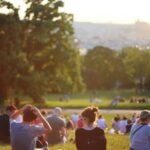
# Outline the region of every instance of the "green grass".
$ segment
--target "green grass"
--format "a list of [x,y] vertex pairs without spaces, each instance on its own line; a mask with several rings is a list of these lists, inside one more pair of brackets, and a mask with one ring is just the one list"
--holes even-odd
[[[129,140],[128,136],[114,135],[116,136],[112,135],[107,135],[107,150],[129,150]],[[75,144],[71,143],[66,143],[68,144],[63,144],[50,147],[48,148],[51,150],[76,150]],[[0,145],[0,150],[10,150],[10,146]]]
[[[48,95],[46,96],[48,100],[45,104],[41,105],[42,104],[35,104],[40,107],[44,107],[49,108],[59,106],[63,108],[82,108],[86,107],[90,105],[94,105],[99,107],[102,109],[150,109],[150,103],[141,104],[137,104],[133,103],[134,104],[129,103],[129,99],[134,96],[141,96],[150,97],[150,95],[149,91],[146,91],[137,95],[135,94],[135,90],[103,90],[98,92],[94,95],[98,98],[102,100],[102,103],[98,104],[91,103],[89,100],[92,96],[92,93],[90,92],[83,93],[71,95],[70,98],[69,102],[64,102],[66,101],[60,102],[59,99],[62,95],[58,94],[54,94]],[[123,103],[121,103],[117,106],[111,106],[110,104],[113,98],[119,95],[125,98],[126,101]]]
[[[129,140],[128,136],[114,135],[107,135],[107,150],[129,150]],[[58,145],[51,147],[50,146],[50,150],[76,150],[75,144],[71,143],[67,143],[69,144],[62,145]]]
[[[60,97],[62,97],[62,95],[60,94],[52,94],[46,95],[47,101],[45,104],[42,104],[34,103],[34,106],[35,105],[41,108],[52,108],[58,106],[62,107],[63,108],[82,108],[86,107],[90,105],[94,105],[99,107],[102,109],[150,109],[150,103],[140,104],[133,104],[129,103],[129,99],[134,96],[140,96],[150,97],[150,92],[148,91],[146,91],[137,95],[136,95],[135,90],[102,90],[98,92],[96,92],[95,97],[96,97],[102,100],[102,103],[98,104],[96,104],[90,103],[89,99],[94,96],[93,95],[92,92],[88,92],[75,94],[70,94],[70,100],[67,102],[64,101],[62,102],[59,101]],[[119,95],[125,98],[127,100],[123,103],[121,103],[117,106],[111,106],[110,104],[113,98]],[[21,105],[23,105],[27,103],[29,103],[33,104],[31,99],[27,97],[22,97],[20,96],[21,101]],[[9,102],[5,103],[8,104]]]

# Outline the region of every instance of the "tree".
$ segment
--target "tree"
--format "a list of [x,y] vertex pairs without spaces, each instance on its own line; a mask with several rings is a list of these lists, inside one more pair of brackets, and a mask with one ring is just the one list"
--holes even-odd
[[20,39],[20,33],[21,29],[18,12],[18,8],[17,10],[11,3],[0,1],[0,7],[8,7],[6,8],[10,9],[10,14],[6,15],[7,14],[0,14],[0,42],[1,40],[0,45],[0,94],[2,101],[10,95],[10,93],[14,92],[15,87],[17,86],[17,80],[20,75],[20,72],[23,70],[26,63],[24,55],[20,50],[21,48],[22,42]]
[[[74,46],[73,32],[72,23],[73,19],[72,15],[64,13],[59,11],[60,7],[63,7],[64,3],[60,0],[50,0],[46,1],[42,0],[25,0],[28,7],[26,11],[25,18],[21,20],[18,14],[18,10],[11,3],[7,3],[3,0],[1,0],[1,8],[6,7],[13,10],[8,15],[1,14],[0,22],[3,22],[3,27],[1,24],[1,33],[0,38],[5,42],[0,44],[1,50],[4,55],[0,55],[4,58],[0,61],[0,65],[4,64],[1,76],[2,81],[6,82],[6,78],[4,78],[8,76],[12,79],[7,81],[7,83],[1,84],[1,93],[5,93],[7,91],[2,87],[6,87],[5,86],[9,89],[14,89],[10,94],[14,94],[14,90],[26,94],[37,100],[46,92],[65,92],[76,91],[82,89],[84,85],[82,81],[80,70],[80,58],[78,50]],[[16,70],[15,75],[11,75],[10,72],[14,71]],[[6,65],[10,64],[9,69]],[[5,98],[9,95],[5,94]],[[8,34],[2,34],[8,32]]]
[[106,47],[98,46],[97,46],[88,52],[85,57],[84,63],[85,65],[85,69],[84,73],[85,81],[87,85],[88,89],[97,89],[110,88],[114,87],[117,81],[118,79],[119,81],[119,76],[120,68],[117,66],[119,65],[121,60],[119,58],[117,52]]
[[145,83],[145,79],[149,76],[150,55],[150,52],[147,50],[141,50],[138,48],[131,47],[123,49],[122,53],[122,57],[126,72],[130,79],[136,86],[137,87],[139,86],[140,89],[143,89]]

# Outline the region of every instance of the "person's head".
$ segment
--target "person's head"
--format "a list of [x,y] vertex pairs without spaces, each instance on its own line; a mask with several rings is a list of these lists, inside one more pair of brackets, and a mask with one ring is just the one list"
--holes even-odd
[[31,106],[29,106],[24,110],[23,115],[23,122],[30,123],[34,122],[37,118],[37,116],[36,116],[34,108]]
[[59,116],[61,116],[62,112],[62,109],[59,107],[55,107],[53,111],[54,115]]
[[14,105],[10,105],[6,107],[6,112],[9,116],[14,113],[15,109],[16,111],[17,109]]
[[100,120],[102,117],[101,113],[98,117]]
[[85,108],[81,114],[83,121],[83,123],[88,124],[93,124],[96,120],[99,114],[99,111],[97,107],[88,107],[86,108]]
[[114,121],[118,122],[120,119],[118,117],[114,117]]
[[47,116],[47,112],[44,110],[42,110],[41,113],[45,118]]
[[131,124],[132,122],[129,118],[127,121],[127,124]]
[[136,117],[138,115],[135,113],[133,113],[132,118]]
[[140,122],[142,123],[146,123],[146,124],[150,123],[150,112],[145,110],[141,112],[140,117]]
[[127,120],[127,116],[123,116],[122,119],[123,120]]

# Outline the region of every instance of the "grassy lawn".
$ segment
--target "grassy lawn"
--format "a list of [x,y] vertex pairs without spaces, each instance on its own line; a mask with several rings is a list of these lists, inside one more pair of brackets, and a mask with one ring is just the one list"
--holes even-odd
[[[107,150],[129,150],[129,143],[128,136],[114,135],[116,136],[112,135],[107,135]],[[69,143],[62,145],[58,145],[50,147],[49,146],[50,150],[76,150],[75,144],[73,143]],[[10,146],[4,146],[0,145],[0,150],[10,150]]]
[[[90,105],[94,105],[99,107],[102,109],[150,109],[150,103],[140,104],[130,103],[129,100],[132,97],[137,96],[141,96],[150,97],[150,93],[149,91],[143,92],[145,93],[140,93],[137,95],[135,94],[135,90],[115,90],[107,91],[109,90],[105,90],[97,92],[96,91],[95,97],[102,100],[102,102],[100,103],[92,103],[90,102],[90,98],[94,96],[93,95],[92,92],[89,92],[77,94],[70,94],[70,99],[68,102],[62,101],[64,102],[59,101],[60,97],[62,97],[62,95],[60,94],[54,94],[48,95],[46,96],[47,100],[48,101],[44,104],[36,104],[37,106],[46,108],[50,108],[54,107],[59,106],[63,108],[83,108]],[[125,102],[121,103],[117,106],[111,106],[110,104],[114,97],[119,95],[124,98],[125,98]],[[25,100],[21,102],[23,103],[27,103],[29,102],[31,103],[32,101],[28,99]]]
[[[107,133],[106,132],[107,142],[107,150],[129,150],[129,136],[127,135],[120,135],[114,134],[116,135],[110,135]],[[50,149],[51,150],[76,150],[75,144],[72,142],[67,142],[69,143],[49,147]],[[113,114],[108,114],[110,115],[105,114],[104,117],[106,119],[109,130],[111,127],[111,123],[114,116]],[[0,145],[0,150],[10,150],[10,146],[8,145]],[[68,138],[69,139],[73,138],[74,140],[74,131],[69,131]]]
[[[60,97],[64,96],[61,94],[50,94],[45,96],[47,100],[45,104],[42,104],[34,103],[34,105],[35,105],[41,108],[52,108],[58,106],[62,107],[63,108],[83,108],[90,105],[94,105],[99,107],[102,109],[150,109],[150,103],[140,104],[134,103],[130,103],[129,100],[132,97],[137,96],[141,96],[150,97],[150,92],[148,91],[146,91],[137,95],[135,94],[135,90],[102,90],[98,92],[96,92],[95,97],[102,100],[102,102],[100,103],[92,103],[90,102],[90,98],[94,96],[93,95],[92,92],[88,92],[76,94],[69,94],[70,98],[68,102],[64,101],[59,101]],[[120,105],[115,106],[111,106],[110,104],[114,97],[119,95],[124,98],[125,98],[125,102],[121,103],[118,104]],[[22,97],[20,96],[21,101],[21,105],[23,105],[27,103],[29,103],[33,104],[31,99],[27,97]],[[8,101],[7,100],[6,105],[10,102]]]

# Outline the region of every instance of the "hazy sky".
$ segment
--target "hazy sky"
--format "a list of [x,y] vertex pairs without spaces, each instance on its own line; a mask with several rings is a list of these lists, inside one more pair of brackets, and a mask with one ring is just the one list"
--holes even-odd
[[[63,0],[65,3],[64,11],[74,14],[74,19],[75,21],[90,22],[100,22],[119,23],[133,23],[137,20],[146,21],[146,22],[150,22],[150,0]],[[21,1],[23,0],[8,0],[13,2],[17,5],[21,5],[24,9],[24,5]]]
[[132,23],[139,19],[139,20],[144,21],[150,22],[150,0],[64,0],[65,2],[65,10],[74,14],[74,18],[76,21],[80,21],[99,22],[126,23]]

